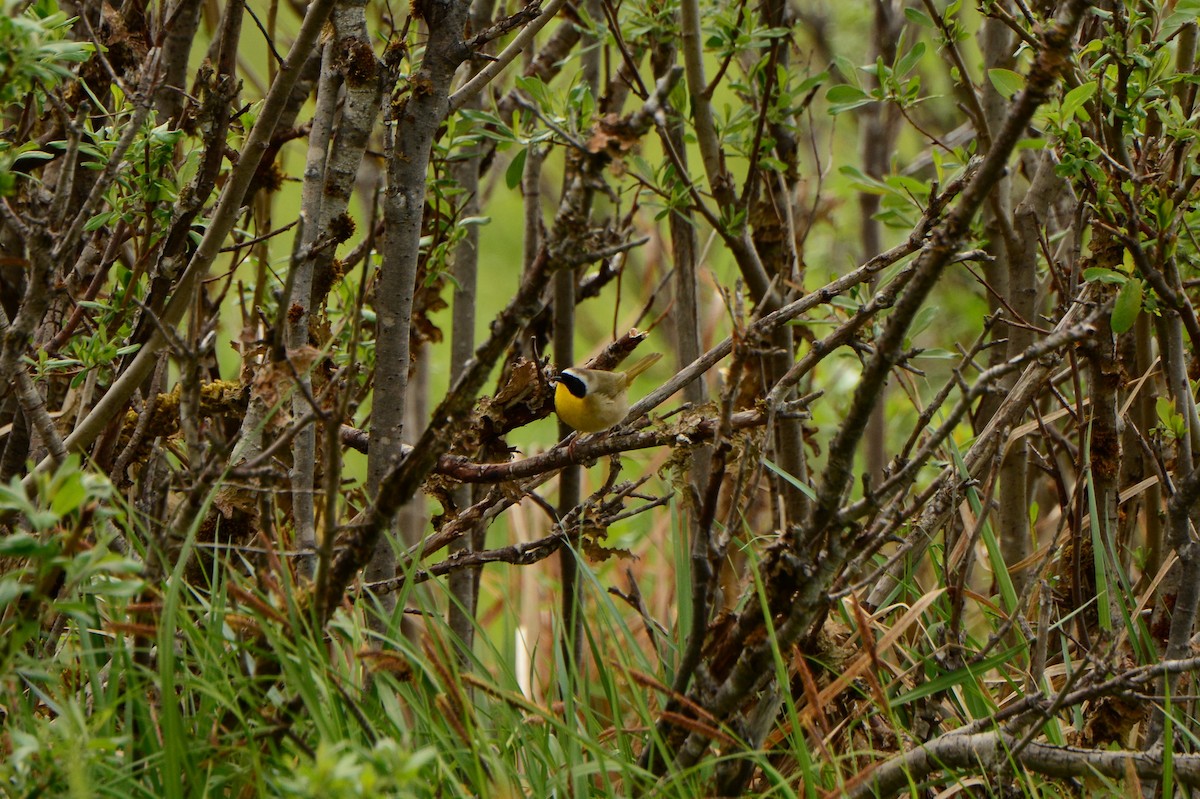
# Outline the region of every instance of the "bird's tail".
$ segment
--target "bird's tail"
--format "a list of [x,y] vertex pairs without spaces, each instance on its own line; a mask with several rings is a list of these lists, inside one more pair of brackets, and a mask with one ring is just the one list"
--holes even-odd
[[657,362],[663,355],[656,352],[649,354],[625,370],[626,378],[626,383],[630,383],[638,376],[647,370]]

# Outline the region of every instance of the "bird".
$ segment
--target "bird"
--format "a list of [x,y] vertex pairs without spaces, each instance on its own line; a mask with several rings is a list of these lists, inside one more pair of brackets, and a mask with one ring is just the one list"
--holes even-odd
[[555,410],[562,421],[579,432],[592,433],[604,431],[622,421],[629,411],[628,387],[636,377],[647,370],[662,357],[660,353],[651,353],[635,363],[625,371],[607,371],[576,367],[561,370],[553,379],[555,385]]

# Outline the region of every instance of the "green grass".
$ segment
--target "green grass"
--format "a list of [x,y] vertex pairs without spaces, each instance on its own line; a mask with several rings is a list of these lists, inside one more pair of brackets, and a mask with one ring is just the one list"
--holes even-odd
[[[41,523],[40,537],[11,535],[3,540],[7,567],[0,701],[4,714],[0,793],[16,797],[242,797],[707,796],[730,770],[750,768],[750,796],[819,797],[854,784],[866,770],[913,744],[920,720],[937,708],[943,731],[989,719],[1026,689],[1029,642],[1004,636],[1003,597],[968,599],[964,635],[951,658],[942,638],[955,613],[943,584],[940,545],[904,576],[887,605],[870,615],[837,602],[816,641],[773,651],[774,685],[745,707],[747,720],[761,707],[771,708],[760,744],[747,744],[748,726],[717,724],[715,742],[693,768],[652,770],[641,765],[646,746],[661,757],[675,746],[659,733],[690,615],[686,548],[678,531],[686,515],[669,509],[664,541],[643,539],[639,561],[595,564],[579,559],[585,603],[582,664],[568,668],[559,645],[554,571],[549,562],[521,571],[550,602],[529,609],[512,589],[513,567],[488,567],[474,649],[465,663],[441,612],[449,601],[439,581],[400,597],[400,605],[427,605],[419,638],[401,636],[396,614],[379,633],[368,624],[366,603],[344,604],[323,629],[313,627],[303,589],[261,553],[194,547],[191,554],[218,552],[198,581],[180,560],[171,574],[152,584],[141,566],[155,549],[105,482],[72,461],[48,481],[65,488],[54,508],[23,504],[18,510]],[[650,607],[674,606],[675,617],[659,620],[653,647],[642,618],[608,589],[624,586],[626,566],[642,583]],[[1088,721],[1078,706],[1064,708],[1042,726],[1052,743],[1073,741]],[[946,772],[908,787],[911,796],[961,780],[993,796],[1002,785],[986,775]],[[1061,686],[1076,665],[1067,616],[1048,630],[1066,672],[1038,684]],[[1029,795],[1068,795],[1057,782],[1023,773],[1018,789]],[[1167,764],[1186,721],[1173,704],[1167,726]],[[517,630],[530,645],[531,676],[519,673]],[[766,600],[753,550],[746,550],[748,577]],[[36,587],[51,573],[62,574],[58,590],[38,596]],[[1099,781],[1093,795],[1119,795],[1119,783]],[[763,633],[775,642],[774,620],[768,619]],[[1119,617],[1135,618],[1131,597]],[[850,678],[840,690],[829,687],[842,674]],[[677,581],[660,579],[671,568]]]

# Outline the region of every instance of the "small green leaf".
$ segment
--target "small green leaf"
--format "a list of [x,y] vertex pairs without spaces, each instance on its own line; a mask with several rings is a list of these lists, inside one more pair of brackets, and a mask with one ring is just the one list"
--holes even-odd
[[922,350],[914,356],[926,360],[953,360],[959,357],[958,354],[943,348],[928,348]]
[[825,96],[830,105],[830,113],[836,114],[871,103],[875,100],[862,89],[846,84],[839,84],[829,88]]
[[1158,205],[1156,215],[1160,228],[1167,228],[1170,224],[1175,207],[1173,200],[1169,197],[1164,197]]
[[988,71],[988,76],[995,89],[1006,99],[1012,99],[1025,85],[1025,78],[1015,71],[999,68],[995,68]]
[[867,97],[866,92],[859,88],[846,84],[838,84],[829,88],[826,93],[826,98],[832,103],[843,103],[850,102]]
[[909,338],[917,336],[931,325],[941,312],[938,306],[928,305],[921,308],[918,312],[910,326],[908,333]]
[[74,472],[57,487],[53,494],[50,509],[56,516],[61,517],[74,512],[83,504],[88,496],[79,472]]
[[905,75],[913,69],[924,55],[926,48],[924,42],[917,42],[912,49],[897,63],[895,71],[896,75]]
[[1156,414],[1166,435],[1176,440],[1180,439],[1187,432],[1181,414],[1175,412],[1175,406],[1171,399],[1161,396],[1156,399]]
[[1173,404],[1170,399],[1164,396],[1158,396],[1156,399],[1156,414],[1159,420],[1165,424],[1173,412],[1174,408]]
[[98,214],[92,217],[85,223],[84,232],[92,232],[108,225],[119,217],[119,213],[110,211]]
[[1143,288],[1142,282],[1134,277],[1127,280],[1120,290],[1115,301],[1110,323],[1114,333],[1119,334],[1125,333],[1132,328],[1141,309],[1142,304]]
[[25,532],[17,532],[0,538],[0,555],[13,558],[45,557],[54,553],[56,548],[41,541],[39,537]]
[[908,21],[926,28],[933,28],[934,24],[931,18],[921,10],[913,7],[905,7],[904,14]]
[[829,79],[829,71],[823,71],[802,81],[795,86],[794,93],[798,95],[806,93]]
[[514,189],[521,183],[528,152],[527,147],[518,151],[506,170],[505,177],[507,188]]
[[1123,284],[1129,279],[1128,276],[1117,271],[1101,267],[1092,267],[1084,270],[1083,276],[1086,281],[1096,281],[1104,283],[1117,284]]
[[30,586],[24,584],[19,580],[11,577],[0,580],[0,608],[4,608],[19,596],[26,593],[30,590]]
[[1098,90],[1098,83],[1094,81],[1079,86],[1069,91],[1063,100],[1061,105],[1062,119],[1067,120],[1076,115]]

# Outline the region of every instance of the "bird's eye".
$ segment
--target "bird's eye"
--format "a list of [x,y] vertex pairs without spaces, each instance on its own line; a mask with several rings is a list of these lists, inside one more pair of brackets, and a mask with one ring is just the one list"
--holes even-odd
[[568,371],[564,371],[558,375],[558,381],[567,388],[572,395],[579,398],[585,397],[587,393],[587,388],[585,382],[579,377]]

